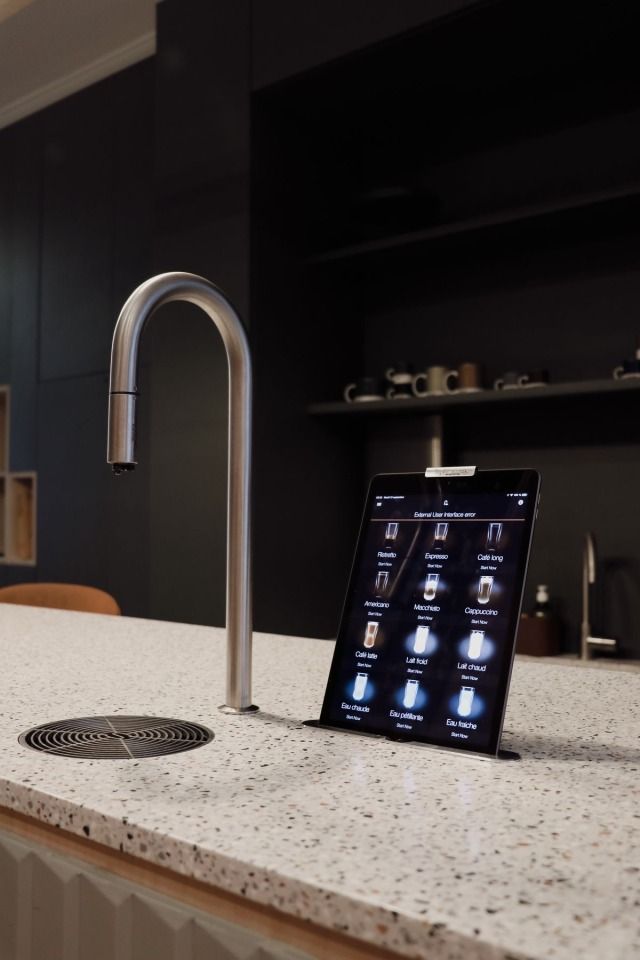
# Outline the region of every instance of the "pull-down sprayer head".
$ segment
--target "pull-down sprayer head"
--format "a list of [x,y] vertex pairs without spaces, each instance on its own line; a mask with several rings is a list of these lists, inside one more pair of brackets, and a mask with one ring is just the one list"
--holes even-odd
[[114,331],[112,347],[109,402],[107,460],[116,474],[136,467],[136,420],[138,355],[140,338],[147,321],[158,306],[170,299],[176,299],[175,292],[166,283],[167,277],[191,278],[186,274],[171,274],[153,278],[137,288],[123,306]]
[[133,393],[110,392],[109,397],[108,426],[108,441],[107,462],[112,465],[114,474],[118,475],[123,472],[133,470],[137,464],[135,443],[136,439],[136,407],[137,395]]

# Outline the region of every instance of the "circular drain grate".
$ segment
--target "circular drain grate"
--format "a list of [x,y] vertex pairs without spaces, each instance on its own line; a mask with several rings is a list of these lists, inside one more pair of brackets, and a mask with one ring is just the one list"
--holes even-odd
[[69,719],[38,726],[20,735],[19,742],[23,745],[45,753],[72,758],[107,759],[137,759],[168,755],[194,749],[211,741],[214,736],[213,732],[196,723],[174,719],[151,717],[115,715]]

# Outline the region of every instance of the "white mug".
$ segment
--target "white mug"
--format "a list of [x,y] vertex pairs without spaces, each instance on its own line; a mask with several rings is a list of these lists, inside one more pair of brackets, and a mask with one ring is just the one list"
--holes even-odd
[[[414,394],[418,397],[425,397],[429,395],[439,395],[454,391],[455,387],[451,386],[449,382],[452,379],[457,380],[459,375],[457,370],[450,370],[443,366],[436,365],[428,367],[425,373],[417,374],[413,379],[412,386]],[[420,386],[421,381],[424,381],[424,387]]]
[[382,400],[383,397],[374,378],[364,377],[357,381],[349,384],[344,388],[343,395],[344,400],[349,403],[353,403]]
[[397,371],[393,368],[388,368],[385,373],[385,378],[392,383],[396,385],[409,384],[412,382],[412,376],[411,369]]
[[494,381],[494,389],[498,390],[518,388],[528,383],[529,377],[525,374],[520,375],[515,372],[508,372],[503,375],[503,377],[499,378]]
[[635,371],[627,369],[623,365],[616,367],[613,371],[613,375],[614,379],[619,379],[636,378],[640,377],[640,370]]

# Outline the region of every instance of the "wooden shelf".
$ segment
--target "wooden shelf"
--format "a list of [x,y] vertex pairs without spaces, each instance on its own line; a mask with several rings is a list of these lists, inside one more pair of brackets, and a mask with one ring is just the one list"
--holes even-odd
[[436,414],[449,410],[473,408],[483,405],[504,405],[528,403],[568,398],[627,395],[637,393],[640,397],[640,377],[623,380],[597,380],[569,382],[537,387],[525,387],[503,390],[486,389],[475,393],[452,393],[430,397],[348,403],[343,401],[316,403],[307,406],[307,413],[316,416],[347,416],[429,414]]
[[12,473],[9,469],[10,389],[7,385],[0,385],[0,564],[11,565],[34,566],[36,562],[37,479],[36,473],[29,471]]
[[0,386],[0,476],[8,470],[9,460],[9,425],[10,403],[10,394],[8,386]]
[[6,546],[5,563],[35,566],[36,558],[36,509],[37,481],[35,473],[11,473],[7,479],[6,500],[7,513],[6,526]]
[[392,251],[448,238],[481,232],[494,228],[531,222],[556,215],[575,213],[609,207],[619,202],[640,197],[640,184],[633,184],[556,200],[507,209],[490,214],[443,224],[427,228],[354,244],[320,253],[307,258],[308,264],[322,264],[335,263]]
[[0,560],[1,562],[4,558],[6,547],[6,480],[4,476],[0,476]]

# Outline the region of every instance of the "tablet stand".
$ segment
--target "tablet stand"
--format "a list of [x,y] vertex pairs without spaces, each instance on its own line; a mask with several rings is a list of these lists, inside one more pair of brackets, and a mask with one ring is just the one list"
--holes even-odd
[[521,760],[521,755],[514,751],[499,749],[496,755],[463,750],[457,750],[453,747],[449,747],[412,740],[401,737],[396,737],[384,734],[362,732],[355,729],[346,729],[320,723],[317,719],[303,721],[302,725],[309,727],[322,729],[334,732],[379,739],[385,739],[395,743],[405,743],[409,745],[423,747],[456,756],[467,756],[471,758],[483,760]]

